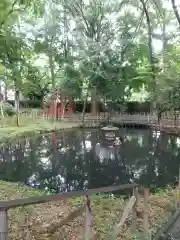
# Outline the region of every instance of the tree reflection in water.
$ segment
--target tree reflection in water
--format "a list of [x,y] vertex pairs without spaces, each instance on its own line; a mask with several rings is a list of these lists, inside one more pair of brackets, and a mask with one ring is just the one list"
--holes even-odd
[[33,138],[22,139],[14,143],[1,147],[0,152],[0,179],[10,181],[17,182],[34,187],[45,189],[51,192],[64,192],[73,190],[77,190],[134,182],[153,188],[162,188],[168,185],[176,183],[179,169],[180,159],[180,139],[175,137],[149,130],[119,129],[119,136],[126,136],[126,141],[120,147],[111,147],[104,139],[100,130],[84,131],[78,131],[57,132],[57,134],[40,136]]

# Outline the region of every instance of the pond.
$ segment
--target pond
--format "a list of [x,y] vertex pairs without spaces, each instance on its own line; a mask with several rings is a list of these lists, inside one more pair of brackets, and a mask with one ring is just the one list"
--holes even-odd
[[16,182],[38,188],[47,190],[54,193],[63,192],[74,190],[81,190],[87,188],[92,188],[136,182],[154,189],[176,184],[179,172],[180,156],[180,139],[176,137],[150,130],[134,129],[118,129],[119,136],[125,137],[125,141],[119,146],[113,147],[104,140],[101,130],[85,130],[87,131],[76,130],[56,133],[51,135],[43,135],[32,138],[21,139],[10,144],[0,147],[0,179],[8,181]]

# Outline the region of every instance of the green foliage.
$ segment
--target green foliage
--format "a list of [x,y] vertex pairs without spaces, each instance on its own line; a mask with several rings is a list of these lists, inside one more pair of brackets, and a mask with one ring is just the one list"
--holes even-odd
[[[120,107],[132,97],[132,93],[139,92],[143,87],[149,93],[150,99],[162,108],[179,108],[180,104],[179,89],[179,74],[180,68],[178,59],[179,51],[179,43],[175,49],[172,42],[177,40],[177,35],[166,30],[171,23],[176,27],[174,20],[178,17],[172,14],[174,8],[168,10],[161,0],[156,4],[148,2],[147,4],[142,0],[136,3],[128,0],[121,3],[117,1],[103,1],[98,0],[84,1],[77,0],[61,1],[13,0],[15,1],[2,0],[0,4],[0,74],[4,75],[4,80],[8,88],[12,88],[22,92],[25,97],[42,101],[45,95],[51,90],[65,91],[71,99],[83,99],[88,89],[89,97],[95,88],[99,99],[109,100],[115,103],[120,102]],[[163,51],[158,53],[151,48],[153,38],[163,40]],[[43,55],[45,59],[43,63],[38,65],[34,64]],[[147,30],[149,26],[147,19],[148,15],[150,20],[151,33]],[[156,27],[162,32],[162,34],[156,34]]]
[[165,62],[161,70],[161,71],[158,72],[156,76],[158,80],[156,86],[156,91],[152,94],[153,99],[157,102],[160,107],[161,111],[166,111],[178,109],[180,108],[180,80],[179,82],[180,76],[180,64],[177,58],[180,52],[180,48],[174,47],[170,52],[166,52],[166,55],[164,59]]
[[3,107],[2,105],[4,113],[6,116],[11,116],[15,115],[16,112],[14,107],[10,104],[7,102],[3,102]]

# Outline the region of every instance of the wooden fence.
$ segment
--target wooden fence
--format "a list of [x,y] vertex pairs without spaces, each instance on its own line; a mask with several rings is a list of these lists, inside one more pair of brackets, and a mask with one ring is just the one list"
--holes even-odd
[[[72,212],[56,226],[56,229],[61,227],[71,221],[72,221],[79,216],[85,211],[85,219],[84,238],[82,239],[88,240],[93,239],[92,222],[92,217],[93,219],[91,207],[90,195],[99,193],[103,193],[114,192],[118,190],[131,189],[133,192],[132,196],[129,201],[117,223],[114,227],[112,234],[112,239],[116,240],[118,234],[130,213],[132,212],[132,230],[136,232],[137,216],[138,216],[137,211],[137,206],[139,197],[138,196],[138,184],[126,184],[124,185],[112,186],[108,187],[78,191],[73,191],[56,195],[35,197],[28,198],[18,199],[7,201],[0,201],[0,240],[8,240],[8,210],[12,208],[29,205],[43,203],[51,201],[57,201],[67,199],[73,197],[87,196],[86,197],[85,207],[83,206],[79,208]],[[148,197],[149,193],[148,189],[144,189],[144,231],[148,236]],[[53,229],[49,229],[49,233],[53,233]]]
[[[123,113],[115,113],[108,116],[108,113],[102,113],[96,116],[92,116],[91,114],[86,114],[84,119],[85,125],[86,126],[96,126],[100,124],[101,122],[109,120],[110,123],[116,123],[121,124],[130,125],[134,124],[138,126],[143,125],[162,128],[165,127],[180,127],[180,115],[175,116],[169,113],[164,113],[158,121],[158,116],[154,114],[148,113],[129,114]],[[34,110],[25,112],[27,111],[22,112],[23,117],[24,116],[29,116],[33,118],[34,119],[40,118],[49,119],[53,119],[51,115],[45,113],[41,110]],[[58,119],[60,120],[79,123],[80,125],[82,122],[82,115],[80,114],[74,114],[70,115],[66,115],[63,119]]]

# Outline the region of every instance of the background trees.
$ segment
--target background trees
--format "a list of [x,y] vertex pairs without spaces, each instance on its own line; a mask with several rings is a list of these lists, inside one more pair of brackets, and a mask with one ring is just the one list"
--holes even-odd
[[16,90],[16,106],[17,112],[20,91],[27,98],[42,100],[48,91],[60,90],[67,92],[70,100],[81,99],[85,101],[90,96],[92,101],[92,112],[96,114],[98,100],[118,102],[118,109],[131,98],[133,93],[145,89],[148,99],[153,103],[151,107],[165,111],[171,108],[179,108],[179,63],[178,59],[179,49],[179,7],[175,0],[168,1],[154,0],[140,0],[135,3],[131,1],[122,1],[78,0],[71,1],[55,0],[48,1],[44,0],[38,1],[3,0],[0,4],[0,9],[2,13],[0,17],[0,65],[1,77],[7,87]]

